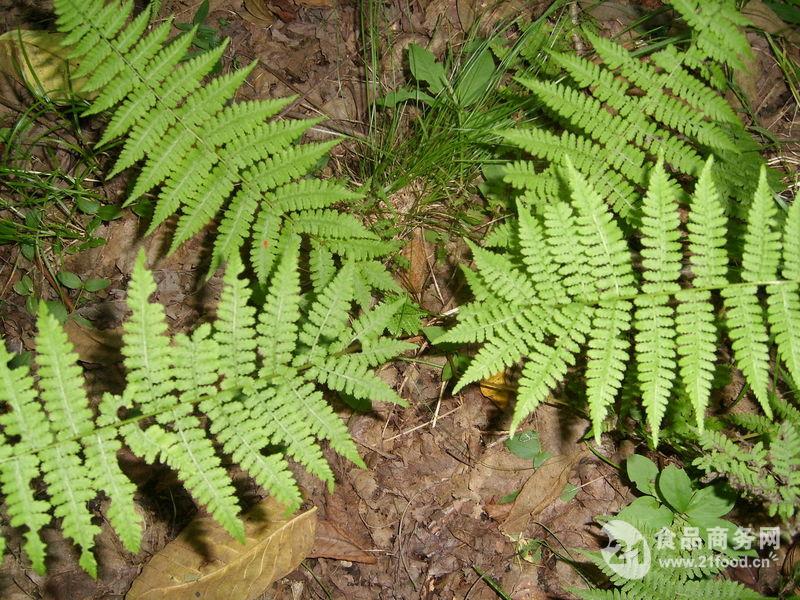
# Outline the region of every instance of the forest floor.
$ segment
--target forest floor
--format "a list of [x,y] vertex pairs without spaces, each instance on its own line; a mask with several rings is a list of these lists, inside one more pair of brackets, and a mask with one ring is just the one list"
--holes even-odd
[[[297,471],[309,505],[317,506],[328,535],[349,551],[336,558],[309,558],[263,597],[279,599],[433,599],[486,600],[503,597],[486,579],[495,580],[507,597],[517,599],[570,598],[569,587],[583,585],[582,576],[568,560],[582,561],[573,548],[599,548],[605,543],[594,516],[614,513],[634,497],[611,463],[620,463],[629,453],[648,450],[625,440],[613,443],[607,435],[598,457],[580,439],[588,425],[581,416],[557,408],[557,401],[538,410],[524,428],[537,430],[550,459],[537,469],[505,447],[509,418],[502,397],[488,398],[476,385],[453,397],[440,374],[447,357],[435,354],[422,336],[416,358],[386,366],[381,373],[411,404],[407,409],[377,404],[372,412],[357,414],[341,406],[341,411],[369,469],[361,470],[328,453],[338,481],[332,494],[319,482]],[[223,60],[226,66],[258,60],[246,94],[256,99],[297,94],[288,116],[325,116],[328,120],[310,135],[327,138],[330,132],[364,134],[367,117],[358,0],[213,0],[207,21],[232,40]],[[106,390],[124,381],[118,351],[126,285],[138,248],[146,249],[158,284],[157,300],[164,304],[172,330],[184,331],[213,312],[221,283],[218,276],[201,285],[206,239],[201,234],[166,259],[163,255],[167,227],[144,239],[140,219],[128,211],[99,230],[106,245],[66,257],[65,268],[84,278],[107,278],[111,285],[75,308],[95,329],[71,319],[67,327],[93,383]],[[103,518],[96,553],[101,570],[95,582],[78,567],[76,550],[55,527],[45,531],[52,556],[45,578],[34,574],[19,557],[19,538],[10,538],[11,553],[0,570],[0,599],[38,598],[80,600],[122,598],[143,566],[197,514],[195,505],[168,469],[147,466],[125,456],[125,469],[140,488],[136,497],[146,522],[142,552],[134,556],[125,551]],[[495,20],[527,11],[539,15],[548,2],[510,0],[490,7],[482,0],[390,0],[381,4],[385,29],[379,33],[389,49],[382,58],[387,89],[403,80],[402,50],[414,41],[439,53],[449,44],[459,44],[476,18]],[[430,315],[440,315],[464,301],[463,282],[457,271],[465,256],[465,245],[453,242],[439,253],[426,239],[424,225],[411,224],[406,241],[410,267],[396,276]],[[798,138],[797,108],[762,38],[751,38],[760,64],[743,83],[760,125],[782,139]],[[29,265],[14,244],[0,247],[0,328],[13,350],[32,349],[34,327],[23,298],[11,289]],[[1,28],[43,26],[48,8],[37,0],[0,0]],[[609,34],[623,30],[643,9],[660,3],[604,2],[591,14]],[[337,146],[323,176],[351,172],[356,157],[350,142]],[[766,591],[774,582],[779,562],[770,569],[733,571],[732,577]],[[176,21],[190,21],[200,0],[164,0],[160,14],[176,14]],[[258,500],[264,493],[240,477],[243,506]],[[123,184],[111,182],[101,190],[110,200],[121,199]],[[578,487],[574,500],[561,499],[567,483]],[[670,457],[650,454],[662,467]],[[797,158],[783,146],[782,160]],[[101,519],[106,506],[100,501],[96,507]]]

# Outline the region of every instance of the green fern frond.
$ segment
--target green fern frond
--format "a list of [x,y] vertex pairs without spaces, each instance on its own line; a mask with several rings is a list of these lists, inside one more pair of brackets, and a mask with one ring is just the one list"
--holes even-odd
[[[698,429],[702,433],[715,368],[718,328],[725,323],[739,368],[770,419],[768,332],[763,316],[765,304],[771,314],[770,327],[786,363],[793,361],[793,340],[787,339],[798,321],[798,281],[788,279],[800,262],[795,230],[800,219],[798,208],[788,216],[783,236],[777,229],[777,212],[763,172],[750,212],[742,259],[742,282],[729,280],[725,217],[713,176],[714,163],[710,158],[703,169],[689,206],[687,222],[690,273],[685,274],[678,190],[668,176],[662,160],[652,170],[649,189],[641,205],[638,244],[631,246],[610,211],[582,174],[566,159],[563,174],[570,191],[570,202],[553,201],[534,215],[520,202],[514,244],[495,250],[474,247],[476,271],[466,279],[476,291],[475,301],[459,308],[458,323],[439,341],[482,344],[457,384],[456,390],[524,360],[512,430],[553,391],[585,348],[587,400],[595,436],[599,438],[608,407],[613,404],[628,373],[635,373],[650,432],[657,445],[663,420],[675,391],[677,373],[693,408]],[[777,279],[781,245],[784,249],[784,280]],[[725,312],[720,314],[713,299],[718,292],[724,300]],[[767,292],[766,303],[758,295],[763,287]]]
[[[324,398],[324,390],[340,391],[377,401],[403,402],[372,370],[410,346],[382,336],[399,302],[378,303],[375,309],[360,314],[352,308],[352,280],[358,272],[354,263],[347,263],[317,295],[301,294],[298,236],[284,233],[277,249],[277,268],[269,281],[266,304],[260,312],[253,306],[249,284],[241,275],[244,267],[238,259],[229,262],[215,321],[200,325],[191,333],[169,337],[163,307],[149,299],[157,291],[153,275],[147,270],[143,251],[136,259],[127,301],[132,314],[123,327],[123,353],[128,385],[120,396],[106,393],[94,410],[84,390],[82,372],[63,328],[42,304],[38,320],[36,385],[26,367],[9,369],[10,353],[0,348],[0,486],[11,526],[23,528],[25,550],[36,570],[43,573],[46,549],[39,532],[55,517],[80,550],[80,565],[94,577],[98,568],[91,549],[99,529],[87,504],[102,490],[111,500],[106,516],[128,550],[138,552],[143,524],[133,502],[135,487],[121,471],[116,457],[123,444],[147,462],[161,461],[174,470],[189,492],[234,538],[244,538],[235,491],[214,442],[288,509],[297,509],[302,499],[286,458],[293,458],[331,486],[335,477],[319,446],[322,441],[355,464],[364,466],[345,425]],[[36,493],[33,483],[41,479],[46,496]],[[304,342],[299,342],[301,322]]]
[[[156,188],[155,207],[148,234],[172,215],[179,214],[170,249],[171,253],[217,218],[221,219],[213,246],[210,272],[231,258],[251,239],[251,255],[260,284],[266,283],[275,254],[264,246],[278,238],[282,227],[291,222],[295,232],[311,237],[335,237],[340,246],[328,248],[337,256],[358,261],[382,257],[391,250],[353,218],[327,209],[331,205],[352,200],[356,195],[339,186],[302,181],[324,158],[337,141],[298,144],[300,137],[320,120],[272,119],[294,99],[230,102],[256,63],[206,82],[206,78],[225,53],[228,41],[186,60],[197,27],[168,41],[171,24],[168,20],[148,32],[149,10],[130,20],[133,3],[93,1],[90,12],[79,0],[55,0],[58,27],[64,32],[69,56],[79,62],[81,76],[89,76],[85,91],[97,93],[85,115],[111,110],[111,119],[97,146],[103,146],[120,137],[125,142],[109,177],[140,163],[139,172],[125,205]],[[351,234],[361,242],[351,245]],[[271,216],[287,216],[274,221]]]
[[642,205],[642,221],[641,230],[643,281],[641,288],[644,294],[636,298],[636,354],[638,358],[638,375],[648,422],[657,446],[658,434],[672,389],[676,364],[675,360],[676,350],[674,309],[669,305],[670,297],[680,289],[678,281],[680,275],[682,254],[681,250],[677,199],[670,185],[661,159],[652,174],[649,188]]
[[751,25],[750,21],[741,14],[732,0],[721,0],[714,2],[702,2],[698,0],[669,0],[671,4],[691,28],[693,33],[693,46],[687,55],[687,65],[698,67],[707,59],[739,69],[744,68],[744,60],[752,55],[750,45],[742,30],[746,26]]
[[[800,382],[800,283],[790,283],[785,285],[767,286],[768,302],[768,320],[771,330],[775,336],[780,357],[786,365],[794,382]],[[782,274],[784,279],[793,282],[800,281],[800,203],[796,198],[788,211],[783,234],[783,263]]]
[[[27,367],[21,366],[14,369],[9,367],[10,355],[4,345],[0,345],[0,380],[2,384],[0,400],[9,410],[0,416],[4,434],[0,448],[0,483],[5,498],[11,527],[26,527],[24,549],[37,573],[43,573],[45,569],[45,545],[38,533],[50,520],[49,503],[35,498],[32,483],[40,474],[40,460],[35,451],[37,446],[48,446],[53,440],[46,415],[37,401],[33,380]],[[20,442],[12,448],[10,438],[18,437]]]
[[[696,69],[709,66],[718,55],[713,54],[699,60],[703,52],[695,43],[684,53],[672,45],[653,55],[651,61],[637,57],[616,42],[588,31],[583,34],[593,46],[599,60],[580,57],[571,53],[549,52],[549,58],[568,76],[549,81],[524,76],[516,78],[543,106],[553,123],[536,127],[521,127],[501,133],[508,143],[541,160],[537,165],[518,160],[507,167],[506,181],[522,192],[520,197],[539,209],[558,193],[559,182],[552,167],[561,165],[567,155],[602,198],[631,225],[636,225],[639,214],[638,202],[647,183],[647,175],[654,165],[656,156],[662,156],[669,171],[685,175],[684,179],[697,178],[707,157],[717,155],[714,169],[726,207],[734,213],[737,204],[747,205],[754,190],[754,179],[763,163],[758,147],[726,100],[704,80],[696,76]],[[688,23],[694,31],[705,31],[715,19],[709,16],[715,9],[697,8],[702,17]],[[719,26],[737,31],[735,39],[743,39],[737,29],[746,23],[726,9],[720,11],[720,18],[728,24]],[[704,33],[698,33],[698,39],[709,37]]]

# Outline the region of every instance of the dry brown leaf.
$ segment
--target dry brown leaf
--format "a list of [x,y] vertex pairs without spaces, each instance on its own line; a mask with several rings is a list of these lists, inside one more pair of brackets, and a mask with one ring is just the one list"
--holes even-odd
[[763,30],[772,35],[778,35],[782,36],[789,42],[795,45],[800,44],[800,32],[785,22],[779,17],[775,13],[770,7],[760,0],[750,0],[742,10],[742,14],[746,17],[758,28]]
[[99,330],[87,327],[70,318],[65,324],[64,328],[81,361],[108,366],[119,363],[122,358],[120,350],[122,346],[122,327],[106,330]]
[[334,7],[336,3],[335,0],[295,0],[295,3],[300,6],[311,8],[330,8]]
[[418,296],[422,293],[430,271],[427,258],[429,251],[429,247],[424,235],[424,231],[420,226],[414,229],[411,240],[403,251],[403,253],[410,263],[406,273],[407,284],[410,292]]
[[240,15],[246,20],[257,25],[268,26],[274,22],[275,18],[270,9],[268,8],[265,0],[244,0],[244,4],[245,12]]
[[574,467],[585,453],[582,449],[571,454],[557,456],[548,460],[534,472],[524,485],[516,498],[508,516],[501,525],[501,530],[509,536],[524,531],[533,520],[545,509],[558,499],[570,477]]
[[273,583],[293,571],[308,554],[313,546],[317,519],[316,508],[287,519],[282,506],[270,498],[257,505],[244,516],[246,544],[237,543],[212,517],[194,519],[180,535],[151,559],[134,582],[125,600],[255,600]]
[[322,520],[317,523],[316,537],[313,548],[308,558],[323,558],[369,564],[375,564],[376,560],[374,556],[364,551],[350,535],[334,523],[326,520]]

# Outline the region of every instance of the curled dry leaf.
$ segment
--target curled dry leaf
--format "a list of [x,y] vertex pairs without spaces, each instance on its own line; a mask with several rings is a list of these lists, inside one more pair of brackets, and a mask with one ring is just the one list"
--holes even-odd
[[180,535],[151,559],[134,582],[125,600],[253,600],[261,596],[272,583],[293,571],[310,552],[314,542],[317,518],[316,508],[292,517],[286,518],[284,507],[270,498],[257,505],[243,517],[247,542],[241,545],[210,517],[194,519]]
[[430,268],[428,262],[428,257],[431,252],[428,242],[425,240],[424,231],[420,226],[414,229],[412,237],[407,246],[404,248],[403,253],[409,262],[409,267],[406,272],[406,284],[409,291],[417,297],[421,295],[428,279]]

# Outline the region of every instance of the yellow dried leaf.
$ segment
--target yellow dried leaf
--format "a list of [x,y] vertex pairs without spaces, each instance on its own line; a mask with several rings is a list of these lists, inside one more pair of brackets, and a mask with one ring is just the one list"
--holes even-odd
[[[0,72],[22,83],[38,94],[48,97],[53,100],[62,100],[70,97],[69,64],[64,59],[65,50],[60,44],[63,34],[29,30],[13,30],[0,35]],[[76,83],[72,82],[72,92],[76,91]]]
[[317,518],[316,507],[291,518],[286,518],[284,507],[270,498],[257,505],[244,516],[246,544],[238,543],[210,517],[194,519],[183,532],[151,559],[134,582],[125,600],[231,600],[253,600],[261,596],[272,583],[294,570],[310,552],[314,542]]
[[480,383],[480,390],[483,395],[488,398],[501,409],[505,409],[508,405],[513,395],[513,390],[508,379],[505,371],[500,372],[482,380]]

